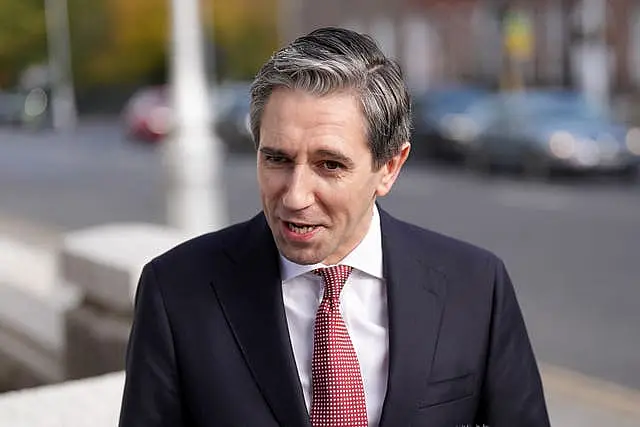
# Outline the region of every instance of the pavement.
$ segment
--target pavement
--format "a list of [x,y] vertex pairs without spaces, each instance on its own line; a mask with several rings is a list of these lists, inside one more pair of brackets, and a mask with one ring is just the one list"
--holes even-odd
[[604,426],[619,427],[640,427],[640,390],[635,390],[588,376],[556,366],[541,364],[541,370],[547,403],[552,427],[600,427]]
[[0,394],[0,425],[9,427],[112,427],[117,426],[124,379],[124,373],[113,373],[99,377],[75,381],[32,389]]

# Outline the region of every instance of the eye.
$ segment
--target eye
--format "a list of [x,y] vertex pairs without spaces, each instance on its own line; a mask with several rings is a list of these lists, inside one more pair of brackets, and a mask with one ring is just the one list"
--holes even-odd
[[282,164],[288,161],[287,157],[276,155],[268,154],[264,154],[265,161],[269,163],[278,164]]
[[336,171],[344,168],[344,166],[340,163],[336,161],[327,160],[329,161],[324,161],[322,164],[325,169],[331,171]]

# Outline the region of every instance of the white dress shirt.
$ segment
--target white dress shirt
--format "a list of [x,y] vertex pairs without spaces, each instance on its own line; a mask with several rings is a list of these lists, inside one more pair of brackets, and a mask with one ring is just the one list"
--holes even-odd
[[[360,244],[338,264],[354,267],[340,295],[340,310],[355,349],[363,379],[369,427],[378,426],[386,391],[388,376],[388,321],[386,284],[383,275],[382,244],[379,213],[374,204],[372,220],[368,231]],[[312,270],[328,266],[322,264],[310,265],[298,265],[280,256],[281,264],[283,297],[290,338],[307,409],[311,409],[312,386],[311,371],[315,316],[323,295],[324,285],[321,277],[313,274]]]

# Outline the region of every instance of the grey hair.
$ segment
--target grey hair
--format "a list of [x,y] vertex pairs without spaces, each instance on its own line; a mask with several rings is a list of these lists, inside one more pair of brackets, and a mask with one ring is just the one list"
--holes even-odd
[[410,140],[411,118],[411,102],[399,65],[385,56],[371,37],[345,29],[328,27],[319,29],[297,39],[287,46],[279,50],[262,66],[251,86],[250,124],[255,146],[259,146],[261,119],[265,106],[272,92],[279,87],[305,91],[318,96],[322,96],[344,90],[353,90],[358,97],[367,125],[367,136],[373,159],[373,168],[378,169],[399,152],[404,143]]

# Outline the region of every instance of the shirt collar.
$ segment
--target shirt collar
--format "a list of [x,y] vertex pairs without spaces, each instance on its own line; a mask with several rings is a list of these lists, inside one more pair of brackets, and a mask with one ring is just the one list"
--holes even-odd
[[[382,243],[379,211],[374,203],[371,223],[367,232],[363,240],[338,264],[350,266],[360,271],[383,280]],[[322,263],[311,265],[303,265],[297,264],[287,259],[280,254],[281,273],[283,281],[287,281],[301,275],[305,274],[318,268],[329,267]]]

